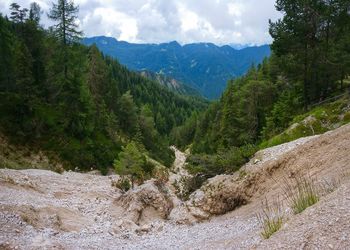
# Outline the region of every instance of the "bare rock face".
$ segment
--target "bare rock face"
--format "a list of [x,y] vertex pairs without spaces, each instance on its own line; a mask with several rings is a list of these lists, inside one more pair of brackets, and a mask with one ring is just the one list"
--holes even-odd
[[123,208],[122,216],[123,220],[129,220],[140,226],[148,224],[153,221],[167,219],[173,207],[173,204],[168,196],[166,187],[161,186],[156,184],[155,180],[150,180],[132,190],[130,190],[115,201]]
[[270,186],[275,184],[271,177],[276,169],[278,169],[285,164],[283,159],[278,161],[279,158],[291,151],[297,147],[307,143],[309,141],[318,138],[318,136],[310,136],[312,137],[301,138],[292,142],[273,147],[257,152],[250,162],[243,166],[240,171],[230,175],[220,175],[212,178],[198,190],[191,194],[190,199],[186,204],[192,216],[193,216],[198,220],[205,220],[213,216],[224,214],[237,208],[251,201],[253,196],[258,196],[264,194],[266,190],[269,190]]
[[249,196],[249,194],[244,191],[243,187],[247,187],[248,182],[241,180],[236,176],[232,176],[220,175],[222,176],[217,176],[211,179],[200,189],[193,193],[190,197],[190,199],[187,203],[188,208],[193,216],[200,220],[208,219],[212,215],[219,215],[231,211],[240,206],[246,203]]
[[169,218],[169,220],[174,222],[177,224],[183,224],[190,225],[198,221],[192,214],[192,213],[189,209],[185,204],[176,204],[174,208],[172,210],[168,218]]

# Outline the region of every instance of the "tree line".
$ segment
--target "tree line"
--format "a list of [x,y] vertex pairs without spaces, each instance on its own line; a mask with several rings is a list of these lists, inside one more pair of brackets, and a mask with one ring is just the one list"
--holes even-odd
[[284,131],[290,124],[295,116],[305,112],[308,106],[345,91],[348,86],[350,69],[350,0],[277,0],[276,9],[282,13],[283,17],[275,22],[270,21],[270,33],[273,39],[272,47],[272,56],[257,66],[252,66],[245,76],[229,81],[227,88],[220,100],[211,104],[205,113],[195,114],[183,125],[174,129],[172,133],[172,138],[181,148],[190,145],[194,155],[189,160],[192,170],[213,175],[233,171],[244,162],[245,156],[252,154],[257,150],[260,143]]
[[80,44],[80,40],[83,34],[76,25],[78,7],[71,1],[59,0],[52,5],[48,16],[55,24],[47,29],[41,27],[40,20],[43,12],[38,4],[32,3],[29,8],[24,8],[16,3],[10,4],[11,13],[9,17],[0,14],[0,128],[14,143],[26,144],[36,150],[44,150],[59,158],[67,168],[77,167],[84,169],[96,168],[106,172],[129,143],[135,144],[140,152],[159,161],[167,166],[171,166],[174,156],[169,147],[168,135],[174,126],[180,126],[193,112],[205,108],[207,103],[199,98],[180,96],[154,82],[128,70],[113,58],[103,55],[95,46],[87,47]]

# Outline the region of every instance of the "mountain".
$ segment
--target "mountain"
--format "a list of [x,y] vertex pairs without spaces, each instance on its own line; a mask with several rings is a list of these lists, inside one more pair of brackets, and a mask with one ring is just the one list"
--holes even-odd
[[201,97],[201,94],[195,89],[183,83],[182,83],[175,79],[170,77],[163,74],[151,72],[152,71],[148,71],[144,70],[146,71],[140,71],[141,75],[166,87],[176,93],[183,95],[199,97]]
[[[168,136],[174,127],[182,125],[193,113],[199,112],[207,107],[207,101],[202,98],[180,95],[171,90],[128,69],[112,57],[103,55],[96,46],[87,47],[81,44],[65,44],[60,40],[52,36],[37,23],[29,21],[25,23],[11,21],[0,15],[0,132],[10,140],[37,151],[50,152],[50,157],[62,163],[65,169],[78,168],[82,170],[98,169],[104,173],[108,171],[125,151],[137,154],[138,167],[143,166],[150,172],[152,167],[145,162],[145,155],[167,166],[171,166],[173,162],[174,152],[169,149],[170,143]],[[145,177],[145,172],[139,172],[139,176]],[[0,157],[0,167],[4,166]]]
[[83,43],[87,45],[96,44],[98,48],[106,54],[116,58],[130,69],[140,71],[145,70],[164,74],[176,79],[181,82],[184,82],[196,89],[207,98],[214,99],[220,97],[226,86],[228,80],[242,75],[247,72],[251,65],[260,63],[266,57],[270,56],[270,47],[266,45],[258,47],[249,47],[239,50],[237,50],[228,45],[219,47],[211,43],[201,43],[189,44],[182,46],[176,42],[157,44],[134,44],[122,41],[118,41],[112,37],[98,36],[100,37],[84,38]]

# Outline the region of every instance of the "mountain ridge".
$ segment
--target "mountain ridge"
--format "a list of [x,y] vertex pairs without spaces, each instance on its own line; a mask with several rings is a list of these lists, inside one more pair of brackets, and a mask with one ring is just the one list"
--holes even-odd
[[157,73],[161,73],[182,82],[199,91],[201,94],[210,99],[214,99],[219,98],[226,87],[227,81],[231,79],[245,74],[252,64],[260,64],[262,60],[270,55],[270,47],[267,45],[248,47],[238,50],[229,45],[218,46],[212,43],[194,43],[182,45],[175,41],[167,43],[153,44],[134,44],[123,41],[119,41],[115,38],[103,36],[95,36],[97,37],[85,38],[82,44],[89,45],[96,44],[97,47],[106,54],[116,58],[130,69],[137,71],[151,71]]

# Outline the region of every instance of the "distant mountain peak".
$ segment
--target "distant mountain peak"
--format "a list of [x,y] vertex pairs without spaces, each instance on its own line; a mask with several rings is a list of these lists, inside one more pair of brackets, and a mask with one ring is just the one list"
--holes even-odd
[[157,72],[186,83],[206,97],[212,99],[219,98],[226,87],[227,81],[233,78],[245,74],[252,64],[258,65],[265,57],[270,56],[270,49],[268,45],[249,47],[242,45],[238,51],[230,45],[219,46],[212,43],[196,43],[181,45],[176,40],[168,43],[154,44],[136,44],[120,41],[114,38],[102,36],[83,39],[83,43],[87,45],[97,44],[95,45],[106,54],[116,58],[130,69],[138,71],[144,70],[153,72]]

